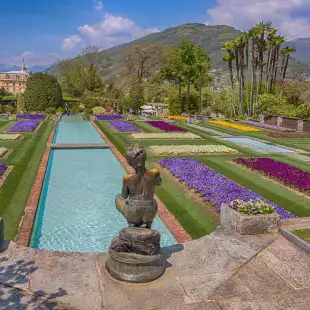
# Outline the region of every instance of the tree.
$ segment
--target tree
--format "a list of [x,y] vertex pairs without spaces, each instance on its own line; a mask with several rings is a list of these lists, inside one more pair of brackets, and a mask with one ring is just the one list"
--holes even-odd
[[95,107],[99,106],[99,100],[97,98],[89,96],[85,96],[82,101],[82,103],[85,107],[87,109],[93,109]]
[[284,48],[281,51],[282,60],[282,64],[280,73],[281,77],[281,93],[282,91],[287,69],[288,65],[288,62],[290,57],[292,53],[296,52],[296,48],[294,47],[290,47],[288,46]]
[[62,92],[57,80],[54,76],[48,74],[40,73],[35,73],[30,76],[28,80],[26,85],[26,89],[24,95],[24,101],[28,111],[44,111],[50,107],[59,108],[62,104]]

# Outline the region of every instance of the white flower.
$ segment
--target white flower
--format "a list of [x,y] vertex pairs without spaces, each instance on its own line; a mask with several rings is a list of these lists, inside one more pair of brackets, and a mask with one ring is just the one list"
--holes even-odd
[[8,149],[4,147],[0,147],[0,157],[2,157],[8,150]]
[[177,132],[174,132],[170,133],[135,133],[131,134],[131,137],[134,139],[142,140],[147,139],[156,139],[161,140],[165,139],[170,140],[190,140],[201,139],[201,137],[192,133]]
[[22,134],[0,134],[0,140],[5,140],[3,141],[10,140],[14,140],[18,139],[21,135]]
[[238,153],[238,151],[234,149],[221,145],[164,145],[158,146],[160,145],[156,145],[154,146],[150,146],[150,150],[156,154],[157,155],[172,155],[193,154],[204,154],[225,153]]

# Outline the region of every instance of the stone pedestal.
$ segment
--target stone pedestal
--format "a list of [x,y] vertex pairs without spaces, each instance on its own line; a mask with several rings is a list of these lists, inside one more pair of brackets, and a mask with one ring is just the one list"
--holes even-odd
[[303,120],[298,120],[297,127],[297,132],[303,132],[304,122]]
[[146,283],[157,279],[165,272],[166,266],[165,260],[160,253],[160,235],[158,231],[141,228],[129,227],[121,231],[118,237],[116,237],[112,242],[109,251],[110,256],[105,265],[107,272],[114,278],[121,281],[136,283]]
[[265,118],[263,114],[260,114],[260,123],[265,123]]
[[283,118],[280,116],[278,116],[277,119],[277,126],[280,127],[281,127],[283,122]]

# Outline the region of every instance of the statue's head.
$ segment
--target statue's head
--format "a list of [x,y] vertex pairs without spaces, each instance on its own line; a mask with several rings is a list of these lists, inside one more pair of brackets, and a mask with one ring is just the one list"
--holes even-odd
[[147,156],[146,158],[146,153],[143,147],[138,145],[131,145],[128,149],[126,155],[126,159],[130,166],[136,170],[137,169],[141,167],[145,168],[145,163]]

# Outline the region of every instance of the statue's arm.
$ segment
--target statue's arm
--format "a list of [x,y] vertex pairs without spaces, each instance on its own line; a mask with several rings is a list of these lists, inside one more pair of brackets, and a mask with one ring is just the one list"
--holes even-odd
[[123,182],[122,192],[122,196],[125,200],[126,199],[128,198],[130,193],[129,190],[128,186],[127,186],[126,182]]

